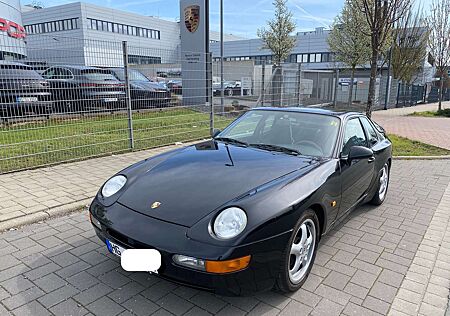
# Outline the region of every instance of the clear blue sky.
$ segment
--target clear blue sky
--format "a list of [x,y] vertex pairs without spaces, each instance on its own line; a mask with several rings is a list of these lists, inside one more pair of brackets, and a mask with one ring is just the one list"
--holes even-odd
[[[249,38],[255,37],[257,28],[265,25],[265,22],[273,17],[273,9],[272,0],[224,0],[224,24],[225,32],[243,36]],[[328,27],[339,12],[343,6],[344,0],[288,0],[288,5],[294,15],[295,21],[297,25],[297,31],[307,31],[321,26]],[[85,2],[146,15],[158,16],[166,19],[175,20],[179,20],[179,0],[83,0]],[[219,31],[219,0],[210,0],[211,29]],[[74,0],[39,0],[46,7],[73,2],[77,2]],[[430,0],[422,0],[422,5],[427,6]],[[21,0],[22,5],[32,1]]]

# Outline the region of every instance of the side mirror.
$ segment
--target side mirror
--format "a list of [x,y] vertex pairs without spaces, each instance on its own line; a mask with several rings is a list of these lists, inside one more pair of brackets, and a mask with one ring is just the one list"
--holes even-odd
[[214,129],[213,132],[212,138],[214,138],[220,134],[221,132],[221,130],[219,129]]
[[370,149],[366,147],[362,146],[354,146],[350,148],[350,151],[347,159],[350,161],[354,160],[367,159],[373,157],[373,151]]

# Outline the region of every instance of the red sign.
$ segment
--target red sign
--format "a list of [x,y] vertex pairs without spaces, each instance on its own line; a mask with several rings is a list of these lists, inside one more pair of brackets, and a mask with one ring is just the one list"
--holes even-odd
[[7,19],[0,18],[0,32],[7,32],[8,35],[13,38],[19,39],[23,39],[27,36],[26,35],[24,27],[14,22],[6,20]]

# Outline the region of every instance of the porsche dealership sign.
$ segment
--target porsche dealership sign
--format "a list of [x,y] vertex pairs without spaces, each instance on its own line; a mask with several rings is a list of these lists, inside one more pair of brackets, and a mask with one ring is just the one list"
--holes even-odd
[[196,5],[192,5],[190,6],[189,6],[184,9],[185,25],[187,29],[189,32],[193,33],[198,29],[200,17],[200,6]]
[[184,21],[180,26],[181,42],[182,73],[183,87],[182,91],[183,97],[183,105],[188,106],[203,106],[209,102],[208,97],[208,83],[211,82],[210,74],[211,67],[208,61],[209,51],[209,0],[180,0],[180,15]]
[[7,33],[10,37],[18,39],[24,39],[26,36],[25,30],[23,26],[15,22],[6,20],[7,19],[1,18],[0,19],[0,32],[4,32]]

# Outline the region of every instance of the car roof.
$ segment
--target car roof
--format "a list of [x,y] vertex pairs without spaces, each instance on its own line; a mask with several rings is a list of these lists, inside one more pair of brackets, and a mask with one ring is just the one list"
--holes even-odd
[[284,112],[294,112],[303,113],[316,114],[332,116],[336,117],[345,118],[349,116],[358,115],[363,115],[365,114],[359,112],[343,111],[337,111],[319,108],[292,107],[285,107],[281,108],[273,107],[258,107],[251,110],[277,111]]
[[16,62],[3,60],[0,60],[0,65],[6,65],[17,66],[21,66],[30,67],[31,70],[31,67],[23,63]]
[[52,68],[57,67],[70,69],[77,70],[91,70],[89,69],[98,70],[105,70],[102,68],[91,66],[73,65],[53,65],[53,66],[49,68]]

